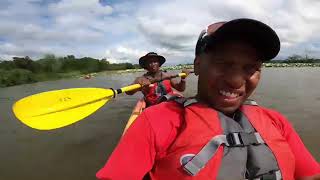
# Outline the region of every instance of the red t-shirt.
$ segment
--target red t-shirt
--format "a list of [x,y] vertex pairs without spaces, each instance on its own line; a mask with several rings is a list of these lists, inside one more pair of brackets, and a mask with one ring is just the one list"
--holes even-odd
[[[162,155],[156,152],[163,152],[163,148],[168,147],[170,143],[174,140],[178,132],[178,130],[183,120],[182,108],[178,107],[170,102],[148,108],[140,115],[122,138],[105,165],[96,175],[98,179],[105,180],[140,180],[151,170],[156,159]],[[275,111],[264,109],[269,114],[279,120],[275,124],[275,125],[287,141],[295,157],[295,178],[315,175],[320,173],[320,166],[306,148],[298,135],[286,118],[279,113]],[[166,114],[170,114],[170,118],[160,119]],[[152,115],[158,115],[155,117]]]

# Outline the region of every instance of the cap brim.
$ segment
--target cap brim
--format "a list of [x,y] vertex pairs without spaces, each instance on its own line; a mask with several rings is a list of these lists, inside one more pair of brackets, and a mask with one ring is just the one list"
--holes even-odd
[[163,56],[157,55],[153,55],[151,56],[144,56],[139,59],[139,64],[142,68],[146,69],[145,64],[145,63],[149,58],[153,57],[157,57],[159,60],[160,66],[162,66],[166,60]]
[[246,39],[253,43],[255,47],[259,52],[262,61],[267,61],[272,59],[277,56],[280,50],[280,42],[279,38],[274,30],[267,25],[259,21],[251,19],[238,19],[227,22],[220,27],[217,31],[210,35],[216,40],[220,40],[237,38]]

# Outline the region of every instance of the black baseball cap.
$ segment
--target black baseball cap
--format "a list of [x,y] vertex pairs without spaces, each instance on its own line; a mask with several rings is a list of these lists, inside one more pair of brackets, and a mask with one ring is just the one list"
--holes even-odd
[[260,60],[264,61],[268,61],[276,57],[280,50],[280,42],[279,38],[276,33],[272,28],[265,24],[259,21],[252,19],[242,18],[240,19],[236,19],[226,22],[220,22],[209,25],[207,28],[200,33],[196,46],[195,53],[196,56],[208,51],[211,47],[228,40],[236,39],[240,39],[248,42],[252,44],[258,51],[260,56]]

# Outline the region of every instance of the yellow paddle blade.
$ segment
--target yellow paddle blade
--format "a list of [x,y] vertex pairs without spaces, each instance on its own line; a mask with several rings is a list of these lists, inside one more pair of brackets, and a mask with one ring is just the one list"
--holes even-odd
[[114,91],[110,89],[94,88],[71,88],[73,89],[68,89],[51,91],[37,94],[26,97],[16,102],[13,106],[13,111],[16,117],[20,120],[26,125],[36,129],[43,130],[49,130],[58,128],[66,126],[76,122],[86,117],[94,112],[106,103],[110,99],[114,96]]

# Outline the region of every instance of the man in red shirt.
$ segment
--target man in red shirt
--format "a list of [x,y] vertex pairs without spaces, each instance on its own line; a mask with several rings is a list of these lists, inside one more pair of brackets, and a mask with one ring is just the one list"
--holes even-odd
[[[154,52],[150,52],[143,56],[139,60],[139,65],[148,72],[139,77],[134,80],[133,84],[140,84],[144,87],[140,89],[144,96],[147,107],[154,105],[159,103],[161,98],[166,95],[174,95],[174,89],[180,92],[184,91],[186,87],[185,77],[181,77],[181,79],[179,82],[174,79],[169,79],[158,82],[151,85],[151,81],[155,81],[159,80],[164,79],[170,76],[170,74],[159,69],[165,63],[166,59],[162,56]],[[139,90],[127,91],[126,94],[131,95],[135,94]],[[188,75],[189,71],[185,70],[181,70]]]
[[256,88],[260,79],[262,63],[275,57],[280,49],[280,42],[278,36],[270,27],[263,23],[252,19],[236,19],[231,21],[212,24],[200,34],[196,47],[194,66],[195,74],[199,76],[197,94],[194,98],[186,99],[179,98],[174,101],[166,102],[150,107],[143,112],[122,138],[106,164],[96,175],[98,179],[129,180],[136,180],[145,178],[156,179],[265,179],[284,180],[298,179],[302,180],[315,179],[320,179],[320,166],[308,151],[295,131],[286,118],[276,111],[259,106],[248,98]]

